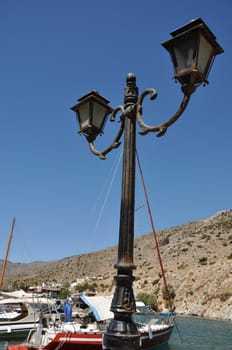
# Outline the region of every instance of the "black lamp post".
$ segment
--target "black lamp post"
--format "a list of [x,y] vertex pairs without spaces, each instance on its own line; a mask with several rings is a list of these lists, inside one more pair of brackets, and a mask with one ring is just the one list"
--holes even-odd
[[[153,126],[146,125],[142,118],[142,104],[145,97],[149,94],[151,100],[156,99],[157,93],[155,89],[147,89],[139,96],[136,84],[136,76],[132,73],[128,74],[124,97],[124,105],[113,109],[108,105],[108,101],[94,90],[78,100],[77,104],[70,109],[75,110],[80,128],[79,132],[85,135],[90,147],[91,151],[102,159],[113,149],[119,146],[121,137],[124,130],[124,145],[122,179],[121,205],[118,250],[118,258],[115,268],[117,269],[116,286],[110,310],[114,313],[114,318],[111,322],[103,338],[103,349],[130,349],[137,350],[140,346],[140,337],[137,327],[132,318],[133,314],[136,310],[135,301],[132,285],[134,280],[133,273],[135,266],[133,260],[134,230],[135,165],[136,135],[136,120],[141,128],[139,133],[144,135],[150,132],[156,132],[158,137],[164,135],[167,129],[171,125],[181,116],[187,105],[191,95],[199,85],[206,82],[210,66],[214,57],[224,50],[216,43],[216,38],[201,19],[197,19],[171,33],[172,39],[162,44],[170,53],[174,66],[176,79],[181,83],[184,96],[180,106],[175,114],[161,125]],[[110,113],[113,122],[118,112],[120,112],[120,128],[112,144],[103,151],[96,150],[93,142],[99,134],[103,134],[103,128],[107,117]]]

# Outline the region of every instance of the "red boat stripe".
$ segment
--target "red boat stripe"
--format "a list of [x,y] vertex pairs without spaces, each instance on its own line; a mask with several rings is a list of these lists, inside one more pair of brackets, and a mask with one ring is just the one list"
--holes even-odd
[[89,342],[93,342],[102,343],[102,338],[79,338],[73,337],[75,338],[70,337],[66,338],[68,337],[59,337],[59,341],[77,342],[83,342],[81,343],[86,342],[84,343]]

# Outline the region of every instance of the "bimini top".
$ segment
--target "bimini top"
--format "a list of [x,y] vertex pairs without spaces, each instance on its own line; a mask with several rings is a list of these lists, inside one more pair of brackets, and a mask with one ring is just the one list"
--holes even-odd
[[96,321],[101,321],[108,320],[113,318],[113,312],[110,311],[112,296],[91,296],[81,295],[80,297],[83,302],[91,309],[96,319]]

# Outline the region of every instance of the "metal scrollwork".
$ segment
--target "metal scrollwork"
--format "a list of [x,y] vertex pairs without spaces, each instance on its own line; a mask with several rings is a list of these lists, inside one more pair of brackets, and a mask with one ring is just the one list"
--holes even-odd
[[182,114],[187,106],[190,99],[191,94],[185,95],[184,96],[184,97],[180,105],[180,106],[174,115],[168,120],[162,124],[156,126],[152,126],[145,124],[142,118],[142,104],[145,97],[150,94],[150,99],[153,100],[157,97],[157,94],[156,90],[152,89],[146,89],[141,95],[138,100],[137,107],[137,113],[136,117],[137,121],[141,128],[140,132],[138,132],[142,135],[145,135],[150,132],[157,132],[157,137],[159,137],[163,136],[166,132],[169,126],[171,126]]
[[153,126],[145,124],[145,123],[142,117],[142,105],[144,100],[146,96],[150,96],[150,100],[155,100],[158,94],[156,90],[152,88],[144,90],[138,98],[138,89],[136,85],[136,79],[133,73],[129,73],[127,79],[127,86],[125,90],[124,100],[125,104],[124,106],[119,106],[114,109],[109,120],[113,123],[116,119],[116,115],[120,112],[120,127],[118,132],[114,140],[109,147],[102,151],[97,151],[92,141],[88,141],[91,152],[96,155],[101,159],[106,159],[106,155],[112,150],[120,146],[121,143],[120,140],[124,130],[125,122],[126,118],[135,118],[141,129],[138,134],[145,135],[151,132],[155,132],[157,137],[160,137],[164,135],[169,127],[177,121],[183,113],[187,106],[189,102],[191,95],[194,91],[193,87],[191,86],[182,87],[182,89],[184,96],[180,105],[178,109],[174,115],[169,119],[162,124]]

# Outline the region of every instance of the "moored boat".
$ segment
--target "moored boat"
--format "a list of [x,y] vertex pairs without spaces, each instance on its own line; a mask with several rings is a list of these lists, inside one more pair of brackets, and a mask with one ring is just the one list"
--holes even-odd
[[23,297],[21,298],[7,298],[0,300],[0,339],[4,339],[8,340],[13,338],[20,339],[25,339],[31,330],[36,328],[40,321],[40,316],[42,312],[44,314],[49,313],[49,301],[45,298],[29,298]]
[[[45,322],[32,331],[25,343],[17,345],[12,345],[8,347],[8,350],[53,350],[57,349],[66,350],[101,350],[102,348],[104,333],[109,322],[109,315],[113,313],[109,312],[110,298],[106,299],[105,297],[89,297],[83,296],[82,299],[86,302],[95,318],[95,321],[91,323],[86,323],[84,319],[80,319],[72,322],[64,322],[59,314],[53,314],[48,326],[44,326]],[[146,350],[151,348],[155,349],[161,345],[168,343],[170,337],[174,326],[174,315],[169,313],[161,320],[156,313],[150,314],[149,321],[146,323],[138,322],[141,317],[141,313],[139,313],[138,319],[135,314],[135,319],[140,335],[140,348]]]

